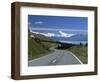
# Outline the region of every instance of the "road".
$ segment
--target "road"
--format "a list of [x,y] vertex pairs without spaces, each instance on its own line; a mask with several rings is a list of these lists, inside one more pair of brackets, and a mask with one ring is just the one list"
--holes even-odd
[[45,56],[32,60],[31,59],[28,63],[28,66],[41,66],[54,65],[69,65],[78,64],[82,64],[82,63],[74,54],[69,51],[64,50],[60,50],[54,49],[54,52],[51,53]]

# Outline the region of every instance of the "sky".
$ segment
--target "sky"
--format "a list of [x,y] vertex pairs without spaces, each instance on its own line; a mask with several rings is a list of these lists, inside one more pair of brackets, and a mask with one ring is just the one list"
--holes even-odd
[[86,31],[88,27],[88,18],[86,17],[77,17],[63,16],[49,16],[35,15],[28,15],[28,23],[29,27],[31,27],[33,29],[38,30],[43,29],[47,29],[54,30],[59,29],[68,30],[66,29],[73,30],[81,30]]

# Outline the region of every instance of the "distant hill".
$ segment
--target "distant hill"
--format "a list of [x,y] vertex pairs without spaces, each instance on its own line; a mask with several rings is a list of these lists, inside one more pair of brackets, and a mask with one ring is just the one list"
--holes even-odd
[[85,34],[77,34],[71,37],[65,38],[67,37],[51,37],[51,39],[59,41],[87,41],[87,35]]
[[36,33],[38,35],[39,33],[39,36],[47,40],[51,40],[57,42],[68,43],[66,42],[76,44],[84,43],[82,44],[87,43],[88,39],[88,33],[86,32],[74,32],[60,31],[53,31],[45,30],[47,31],[42,30],[44,31],[40,30],[42,31],[39,30],[37,31],[32,31],[32,33]]
[[44,35],[33,33],[30,34],[33,35],[33,38],[37,38],[37,39],[49,41],[53,41],[54,40],[49,37],[44,36]]

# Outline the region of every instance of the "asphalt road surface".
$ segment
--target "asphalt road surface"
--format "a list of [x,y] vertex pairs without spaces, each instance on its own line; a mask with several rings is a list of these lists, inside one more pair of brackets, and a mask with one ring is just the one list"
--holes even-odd
[[82,63],[74,54],[69,51],[63,50],[59,50],[55,49],[54,52],[42,57],[32,60],[31,59],[28,63],[28,66],[42,66],[55,65],[71,65],[78,64],[82,64]]

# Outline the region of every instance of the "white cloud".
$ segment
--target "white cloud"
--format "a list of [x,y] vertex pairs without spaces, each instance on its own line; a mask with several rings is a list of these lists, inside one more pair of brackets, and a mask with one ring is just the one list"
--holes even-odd
[[28,22],[28,31],[29,29],[31,33],[32,31],[31,22]]
[[31,22],[28,22],[29,27],[31,24]]
[[[68,38],[74,36],[75,34],[64,33],[65,32],[59,31],[60,34],[54,34],[54,33],[50,33],[50,32],[49,33],[37,33],[37,34],[40,34],[48,37],[65,37]],[[35,33],[36,33],[36,32]]]
[[46,34],[50,37],[55,36],[55,34],[53,33],[48,33]]
[[52,37],[56,35],[53,33],[39,33],[41,34],[48,37]]
[[71,37],[75,35],[76,34],[72,34],[71,32],[71,34],[63,32],[64,31],[59,31],[59,33],[60,33],[62,37]]
[[62,31],[75,32],[87,32],[88,30],[75,29],[69,29],[65,28],[67,29],[55,28],[50,28],[44,27],[46,28],[40,27],[36,27],[38,28],[31,28],[34,30],[43,30],[56,31],[60,31],[58,30]]
[[42,33],[33,31],[32,33],[39,34],[49,37],[63,37],[68,38],[73,36],[77,34],[67,33],[66,33],[62,31],[57,31],[61,34],[49,33],[51,32],[46,33]]
[[34,31],[31,33],[39,34],[39,32],[34,32]]
[[34,31],[31,33],[39,34],[49,37],[55,36],[55,34],[53,33],[46,33],[34,32]]
[[43,21],[36,21],[35,24],[43,24]]

